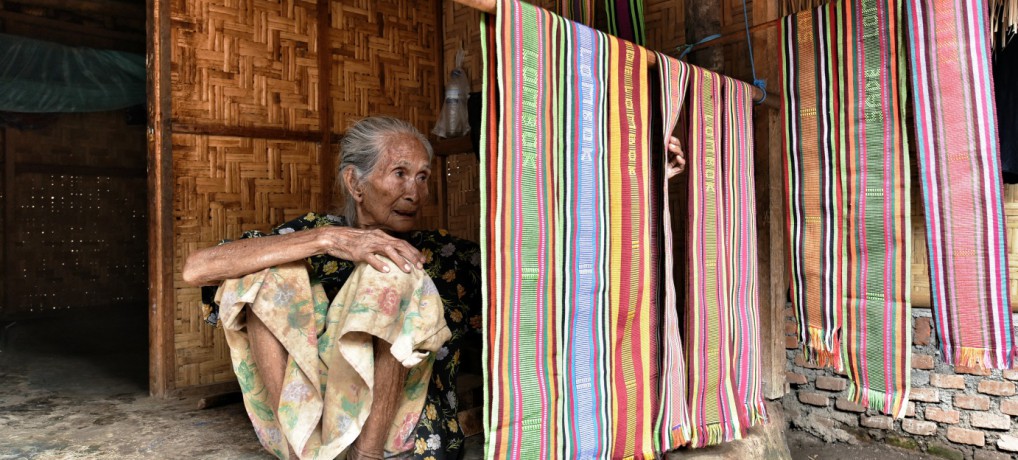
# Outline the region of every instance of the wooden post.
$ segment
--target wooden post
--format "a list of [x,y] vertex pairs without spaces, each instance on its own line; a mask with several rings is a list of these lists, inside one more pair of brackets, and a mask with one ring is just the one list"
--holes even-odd
[[317,40],[319,85],[318,90],[320,145],[320,157],[319,173],[323,203],[329,210],[340,203],[333,203],[336,195],[333,189],[337,175],[336,170],[340,161],[333,156],[332,141],[332,124],[333,120],[331,104],[331,81],[332,59],[329,36],[331,29],[331,0],[317,0],[317,19],[318,29]]
[[[756,167],[758,210],[757,223],[760,252],[759,256],[760,316],[762,344],[762,368],[765,399],[776,399],[785,395],[785,369],[787,364],[784,327],[787,290],[787,262],[785,232],[782,112],[778,104],[765,108],[759,105],[755,112],[754,122],[758,125],[756,133],[766,133],[765,138],[756,143],[755,162]],[[753,41],[758,77],[768,81],[771,93],[779,92],[781,73],[780,65],[781,61],[779,29],[772,27],[753,35]],[[778,2],[753,2],[751,23],[760,24],[777,20],[780,14]],[[771,94],[776,103],[783,96]]]
[[173,215],[172,198],[173,187],[172,148],[170,122],[170,3],[166,0],[147,0],[147,66],[149,122],[147,132],[148,142],[149,254],[149,306],[150,395],[157,397],[166,397],[173,388],[175,380],[174,317]]
[[[686,41],[690,44],[696,43],[706,37],[721,32],[721,5],[719,0],[687,0],[685,4],[686,10]],[[711,71],[720,73],[724,65],[723,51],[722,47],[716,46],[693,52],[689,55],[689,62]]]

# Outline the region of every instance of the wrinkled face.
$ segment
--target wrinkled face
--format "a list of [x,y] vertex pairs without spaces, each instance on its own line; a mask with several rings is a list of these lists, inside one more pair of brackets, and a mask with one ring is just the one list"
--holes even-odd
[[427,181],[431,173],[431,168],[427,152],[418,139],[408,135],[400,135],[389,144],[388,149],[383,151],[373,171],[361,180],[359,185],[360,197],[355,194],[358,204],[358,222],[362,228],[377,228],[398,232],[406,232],[413,229],[422,206],[428,195]]

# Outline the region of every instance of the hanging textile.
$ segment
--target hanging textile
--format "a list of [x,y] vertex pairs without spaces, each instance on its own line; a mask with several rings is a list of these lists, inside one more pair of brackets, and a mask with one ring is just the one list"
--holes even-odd
[[723,142],[722,158],[726,211],[725,226],[729,251],[726,267],[729,283],[728,299],[732,322],[730,335],[733,366],[733,383],[737,397],[736,403],[741,427],[747,428],[763,421],[767,417],[762,393],[761,348],[759,313],[757,246],[754,170],[753,165],[753,114],[752,85],[723,76],[724,99]]
[[606,332],[609,318],[605,314],[609,301],[607,294],[608,275],[606,268],[609,229],[606,224],[608,204],[606,191],[607,169],[606,121],[603,109],[607,96],[606,37],[601,32],[567,21],[564,30],[573,48],[566,49],[565,86],[575,91],[564,91],[564,166],[570,185],[563,189],[568,218],[564,219],[566,243],[564,247],[566,266],[564,284],[567,308],[566,327],[563,332],[565,356],[564,397],[566,410],[564,432],[569,442],[564,442],[565,458],[595,458],[604,454],[610,445],[609,418],[602,411],[610,404],[607,374],[610,362]]
[[[663,285],[664,293],[661,316],[662,326],[660,408],[657,422],[661,450],[666,451],[675,449],[688,443],[690,438],[690,425],[688,407],[686,400],[686,369],[678,318],[678,301],[674,277],[673,244],[669,198],[669,181],[664,177],[661,197],[663,209]],[[661,97],[662,137],[661,141],[665,152],[682,109],[688,86],[690,66],[662,53],[656,53]]]
[[494,208],[481,212],[494,214],[486,235],[492,239],[487,256],[491,259],[495,269],[488,274],[488,322],[493,325],[486,339],[489,347],[490,411],[486,432],[486,458],[553,458],[559,446],[557,356],[560,304],[556,290],[560,235],[555,225],[560,217],[557,192],[560,179],[553,168],[560,159],[556,123],[561,120],[557,96],[565,88],[557,77],[563,50],[570,47],[561,45],[560,20],[548,12],[526,4],[512,1],[499,3],[496,33],[500,103],[497,165],[487,165],[496,169]]
[[945,361],[970,367],[1009,368],[1012,362],[1014,344],[1008,293],[1008,271],[999,151],[991,65],[987,3],[982,0],[908,0],[908,6],[913,93],[915,97],[918,160],[920,165],[929,252],[932,302],[940,350]]
[[688,232],[686,350],[690,375],[688,395],[692,422],[691,447],[703,447],[729,441],[741,437],[742,427],[737,411],[736,396],[732,381],[731,325],[729,319],[727,258],[721,141],[723,114],[721,76],[698,68],[692,69],[689,125],[690,133],[687,151],[689,196]]
[[559,5],[559,11],[564,17],[589,27],[594,27],[594,0],[560,0]]
[[605,0],[605,7],[607,15],[608,25],[608,33],[614,36],[634,43],[640,45],[646,45],[646,36],[643,6],[643,0]]
[[838,140],[845,148],[843,152],[842,176],[845,201],[845,297],[842,341],[844,365],[850,379],[848,397],[871,408],[898,417],[904,416],[910,383],[912,327],[910,292],[912,251],[909,158],[904,124],[906,103],[904,42],[900,22],[904,13],[900,1],[846,0],[821,9],[820,19],[835,24],[840,53],[838,61],[843,71],[838,97],[843,118]]
[[[879,2],[875,0],[842,0],[785,19],[782,24],[786,97],[789,187],[788,205],[792,258],[792,295],[800,322],[800,336],[808,357],[844,370],[850,378],[849,396],[855,401],[900,418],[904,412],[910,380],[911,326],[910,283],[911,240],[910,195],[907,144],[903,127],[905,101],[900,2]],[[843,203],[841,257],[837,257],[837,237],[824,232],[840,223],[824,209],[835,209],[838,198],[824,199],[821,194],[838,194]],[[844,296],[824,304],[825,281],[842,279],[845,283],[832,294]],[[832,349],[840,339],[840,363],[834,360]],[[812,302],[819,297],[822,303],[817,309]],[[819,277],[809,271],[820,266]],[[841,160],[827,165],[828,158]],[[823,333],[812,332],[817,325]],[[840,179],[841,190],[834,184]]]
[[651,266],[653,248],[650,225],[651,192],[649,122],[649,97],[647,83],[647,50],[624,40],[609,36],[609,67],[611,74],[609,82],[609,152],[608,157],[611,237],[609,263],[610,330],[614,356],[612,373],[614,458],[628,457],[653,458],[653,415],[657,406],[656,306],[651,297],[655,291],[657,268]]
[[787,219],[791,266],[790,273],[791,300],[796,315],[798,340],[806,361],[814,365],[840,367],[840,317],[842,297],[843,200],[834,130],[840,123],[836,94],[838,81],[832,48],[825,46],[830,23],[815,20],[815,11],[805,11],[785,18],[781,23],[785,114]]

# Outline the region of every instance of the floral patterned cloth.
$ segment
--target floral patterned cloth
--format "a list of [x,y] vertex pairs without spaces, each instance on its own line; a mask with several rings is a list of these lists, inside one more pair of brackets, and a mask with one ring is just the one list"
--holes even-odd
[[[440,231],[419,231],[399,236],[421,251],[427,259],[424,270],[434,283],[442,299],[447,325],[452,335],[446,344],[437,351],[423,410],[416,428],[413,458],[423,460],[438,460],[459,458],[464,439],[457,420],[459,408],[456,389],[456,379],[462,359],[461,349],[465,344],[474,343],[480,349],[481,335],[480,251],[476,243],[461,239]],[[306,261],[311,282],[320,284],[328,298],[334,298],[354,269],[354,263],[326,255],[309,257]],[[346,226],[344,218],[322,214],[310,213],[275,228],[271,234],[284,234],[329,225]],[[218,306],[213,302],[216,290],[215,286],[203,289],[203,299],[206,306],[205,320],[216,325],[219,317]],[[266,236],[260,232],[246,232],[244,238]],[[322,305],[329,305],[326,299]]]
[[[427,383],[434,361],[434,354],[451,336],[444,319],[441,299],[431,279],[418,269],[407,275],[386,259],[392,269],[387,273],[379,272],[367,265],[358,266],[330,305],[319,282],[312,285],[303,263],[293,263],[267,269],[240,279],[228,280],[220,287],[216,299],[249,416],[264,447],[281,458],[287,458],[290,444],[300,458],[335,459],[350,446],[359,434],[370,412],[374,383],[374,362],[373,335],[390,343],[392,355],[410,370],[387,440],[386,452],[405,452],[415,447],[413,432],[423,409]],[[274,414],[252,355],[245,327],[248,312],[256,314],[282,343],[289,355],[278,408]]]

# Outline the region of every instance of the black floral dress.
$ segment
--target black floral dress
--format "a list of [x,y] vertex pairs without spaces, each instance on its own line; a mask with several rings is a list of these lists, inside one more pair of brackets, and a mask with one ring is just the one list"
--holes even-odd
[[[457,419],[458,409],[456,379],[463,355],[461,351],[464,344],[472,341],[479,349],[481,338],[481,275],[479,246],[475,243],[455,237],[443,230],[433,231],[419,231],[397,235],[421,251],[426,260],[425,270],[435,284],[443,300],[447,324],[453,336],[438,352],[423,411],[416,430],[416,440],[412,458],[424,460],[456,459],[460,456],[464,438]],[[327,255],[317,255],[307,259],[309,274],[312,280],[320,281],[330,300],[334,298],[354,269],[354,263]],[[274,228],[270,234],[277,235],[325,226],[346,226],[345,218],[329,215],[309,213],[301,217]],[[203,287],[206,321],[212,324],[218,323],[218,307],[213,301],[217,287]],[[250,238],[266,236],[263,232],[249,231],[241,238]]]

